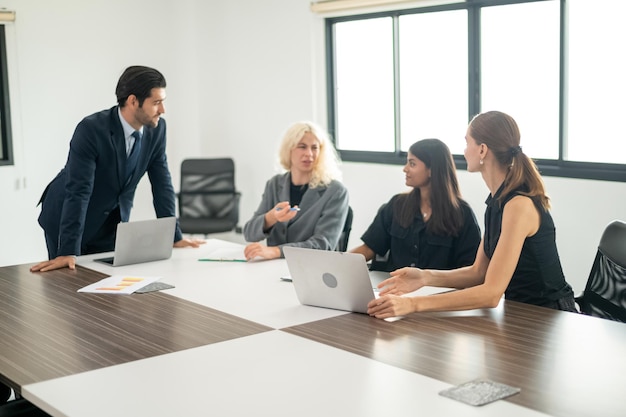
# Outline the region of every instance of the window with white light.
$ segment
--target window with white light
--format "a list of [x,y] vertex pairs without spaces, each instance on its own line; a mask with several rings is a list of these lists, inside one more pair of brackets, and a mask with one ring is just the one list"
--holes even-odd
[[626,92],[626,68],[621,51],[626,29],[621,21],[626,14],[626,2],[619,0],[469,0],[411,9],[327,18],[328,117],[330,130],[343,160],[348,161],[404,164],[406,151],[413,142],[425,138],[439,138],[448,144],[460,169],[466,167],[462,155],[467,124],[474,115],[486,110],[501,110],[513,116],[521,127],[523,151],[535,160],[544,175],[617,181],[626,181],[626,138],[620,122],[626,111],[622,98]]

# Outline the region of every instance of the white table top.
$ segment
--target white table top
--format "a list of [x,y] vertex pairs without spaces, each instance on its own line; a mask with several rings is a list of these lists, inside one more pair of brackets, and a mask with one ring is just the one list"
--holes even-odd
[[211,251],[222,247],[243,248],[240,244],[213,239],[209,240],[199,248],[175,248],[171,259],[162,261],[115,267],[91,260],[104,255],[79,257],[78,264],[111,275],[127,274],[139,276],[161,276],[163,281],[176,287],[165,292],[169,294],[274,328],[282,328],[340,315],[347,312],[300,305],[292,284],[279,278],[290,274],[284,259],[247,262],[199,262],[199,258],[206,258]]
[[51,415],[69,417],[152,416],[289,416],[338,416],[379,417],[383,415],[406,416],[426,415],[433,416],[505,416],[509,417],[546,415],[501,400],[481,407],[474,407],[438,395],[439,391],[449,388],[449,384],[279,331],[269,332],[155,357],[25,386],[22,391],[25,397]]
[[[284,259],[267,260],[248,262],[201,262],[197,259],[206,258],[213,251],[220,248],[244,249],[242,244],[213,239],[209,240],[199,248],[175,248],[171,259],[132,265],[114,267],[92,260],[108,256],[103,254],[78,257],[78,264],[110,275],[161,276],[161,281],[176,286],[164,292],[172,295],[277,329],[337,316],[348,313],[343,311],[306,306],[299,303],[292,283],[279,279],[290,274]],[[423,288],[415,293],[426,294],[447,290],[439,288]]]

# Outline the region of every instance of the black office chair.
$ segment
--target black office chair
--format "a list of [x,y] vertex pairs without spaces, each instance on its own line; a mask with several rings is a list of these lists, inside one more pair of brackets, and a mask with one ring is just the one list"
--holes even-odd
[[51,416],[35,406],[31,403],[24,399],[20,398],[8,402],[0,406],[0,417],[51,417]]
[[7,402],[10,398],[12,394],[12,389],[8,386],[0,382],[0,404],[3,404]]
[[351,232],[351,228],[353,220],[353,210],[349,205],[348,212],[338,243],[336,250],[342,252],[346,252],[348,248],[348,244],[349,238]]
[[626,223],[616,220],[608,225],[602,235],[591,271],[583,294],[575,299],[582,313],[584,314],[616,321],[626,322]]
[[235,178],[234,163],[231,158],[214,158],[210,159],[185,159],[181,165],[181,183],[178,195],[180,228],[183,233],[208,235],[213,233],[228,232],[234,230],[241,232],[238,226],[240,193],[235,189]]

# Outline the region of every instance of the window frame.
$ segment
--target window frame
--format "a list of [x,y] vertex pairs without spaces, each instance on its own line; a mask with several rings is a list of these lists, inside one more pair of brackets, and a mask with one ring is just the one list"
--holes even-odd
[[0,166],[7,165],[14,165],[14,161],[12,137],[9,88],[8,79],[8,66],[6,48],[6,38],[5,25],[0,24],[0,100],[2,100],[0,108],[0,144],[2,151],[2,155],[0,158]]
[[[566,136],[565,116],[566,108],[566,51],[567,41],[566,0],[469,0],[462,2],[381,12],[330,17],[325,19],[326,84],[328,129],[332,138],[336,138],[336,128],[337,124],[335,100],[335,60],[333,28],[335,23],[383,17],[393,18],[394,43],[392,47],[394,51],[394,72],[398,72],[398,28],[397,24],[400,16],[409,14],[459,10],[468,10],[468,75],[469,79],[468,98],[468,119],[480,111],[481,94],[480,77],[480,10],[484,7],[545,1],[560,1],[559,55],[559,82],[558,159],[534,159],[540,172],[545,176],[622,182],[626,182],[626,164],[569,161],[564,159]],[[396,98],[394,105],[396,135],[394,139],[395,152],[379,152],[336,149],[343,161],[400,165],[406,164],[406,153],[400,150],[398,103]],[[464,170],[468,167],[463,155],[453,155],[457,169]],[[394,91],[399,91],[398,81],[394,81]]]

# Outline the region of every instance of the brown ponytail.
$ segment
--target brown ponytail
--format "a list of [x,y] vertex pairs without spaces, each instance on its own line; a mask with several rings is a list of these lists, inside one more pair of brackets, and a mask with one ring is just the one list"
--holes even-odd
[[511,116],[498,111],[490,111],[476,115],[470,123],[470,134],[478,144],[485,143],[497,160],[504,167],[508,167],[507,174],[504,181],[504,187],[499,199],[500,203],[512,190],[521,189],[521,194],[527,196],[536,201],[547,211],[550,207],[549,197],[545,194],[545,187],[540,174],[535,164],[522,150],[520,146],[520,132],[517,124]]

